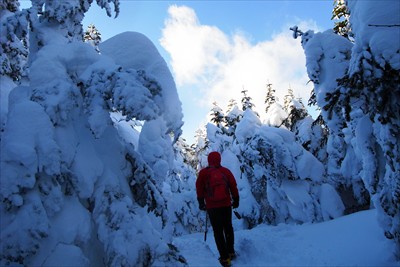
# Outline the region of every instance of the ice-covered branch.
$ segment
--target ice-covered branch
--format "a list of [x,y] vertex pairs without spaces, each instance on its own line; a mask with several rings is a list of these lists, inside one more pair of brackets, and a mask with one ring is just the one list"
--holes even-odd
[[295,25],[296,26],[290,27],[290,30],[294,31],[293,32],[293,38],[296,39],[298,39],[296,38],[303,35],[303,32],[297,28],[299,27]]

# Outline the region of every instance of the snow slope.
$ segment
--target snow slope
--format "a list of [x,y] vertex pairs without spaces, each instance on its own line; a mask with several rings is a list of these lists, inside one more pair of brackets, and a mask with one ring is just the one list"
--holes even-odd
[[[358,266],[400,266],[400,262],[395,262],[392,257],[394,246],[384,236],[376,220],[376,210],[368,210],[325,222],[316,224],[292,225],[281,224],[277,226],[262,225],[250,230],[241,230],[235,231],[235,248],[239,255],[232,265],[237,266]],[[189,266],[219,266],[218,260],[218,252],[216,248],[211,227],[210,226],[206,242],[204,242],[204,232],[175,238],[174,243],[186,259]],[[235,229],[239,222],[235,219]]]

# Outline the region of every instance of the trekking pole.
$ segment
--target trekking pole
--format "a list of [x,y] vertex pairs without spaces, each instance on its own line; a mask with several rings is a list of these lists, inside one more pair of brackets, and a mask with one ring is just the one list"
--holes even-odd
[[208,214],[206,210],[206,215],[205,230],[204,241],[206,241],[207,237],[208,227],[207,223],[208,225]]

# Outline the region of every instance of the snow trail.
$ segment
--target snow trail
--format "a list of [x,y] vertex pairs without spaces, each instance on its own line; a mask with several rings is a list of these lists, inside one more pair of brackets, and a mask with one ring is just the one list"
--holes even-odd
[[[329,221],[315,224],[291,225],[281,224],[277,226],[262,225],[250,230],[235,230],[235,247],[239,257],[232,262],[232,266],[258,266],[262,267],[267,266],[400,266],[400,262],[396,262],[393,258],[393,245],[384,236],[377,222],[375,210],[368,210]],[[189,266],[219,266],[218,259],[218,252],[214,241],[212,229],[209,229],[208,239],[204,243],[204,233],[199,233],[181,236],[174,239],[174,243],[186,259]]]

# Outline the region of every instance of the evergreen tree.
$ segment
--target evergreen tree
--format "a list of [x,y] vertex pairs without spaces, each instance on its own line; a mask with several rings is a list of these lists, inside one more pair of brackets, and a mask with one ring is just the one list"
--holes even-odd
[[326,166],[327,164],[327,142],[329,134],[329,129],[321,114],[320,114],[315,121],[314,120],[311,126],[311,133],[312,135],[308,142],[302,142],[303,146],[315,156],[321,162]]
[[274,104],[276,101],[275,93],[275,89],[272,88],[272,84],[270,83],[266,84],[267,90],[266,98],[264,102],[266,105],[265,113],[266,112],[267,114],[272,104]]
[[[334,173],[328,169],[328,173],[331,177],[335,174],[344,178],[340,182],[342,195],[349,191],[359,208],[368,208],[370,198],[377,210],[379,221],[385,232],[385,236],[394,241],[398,252],[400,247],[400,224],[398,219],[400,215],[400,155],[399,151],[400,121],[400,109],[398,102],[400,94],[399,65],[395,63],[399,53],[398,41],[394,43],[388,40],[400,38],[398,31],[379,31],[373,27],[387,27],[394,30],[400,23],[399,18],[396,14],[396,4],[390,1],[376,7],[383,8],[371,13],[370,6],[358,1],[347,1],[354,38],[354,43],[341,37],[335,37],[329,32],[318,34],[318,38],[309,33],[304,46],[306,54],[309,77],[314,81],[316,92],[316,100],[322,108],[322,113],[329,127],[328,152],[330,158],[336,155],[331,150],[341,151]],[[374,22],[386,21],[382,14],[390,18],[390,25],[383,24],[377,25],[370,24],[366,28],[364,19]],[[323,55],[316,55],[316,51],[324,52],[335,56],[329,59]],[[385,46],[381,45],[384,40],[388,41]],[[343,9],[343,15],[348,11]],[[327,65],[332,67],[323,69]],[[334,41],[336,46],[331,46]],[[338,5],[343,4],[341,0]],[[400,258],[399,254],[395,255]]]
[[228,113],[232,111],[237,105],[237,104],[236,100],[232,99],[230,99],[228,103],[227,110],[226,114],[227,113]]
[[227,130],[227,134],[229,135],[233,135],[235,131],[237,123],[239,123],[242,117],[242,112],[238,107],[235,100],[231,99],[228,105],[228,109],[226,113],[225,120],[226,123],[225,126]]
[[174,145],[174,164],[165,182],[171,190],[163,190],[163,194],[168,194],[163,198],[168,199],[167,204],[167,210],[170,224],[175,236],[185,234],[201,231],[204,224],[204,216],[201,216],[202,212],[198,209],[195,189],[196,171],[198,160],[193,149],[188,146],[183,138],[179,138],[177,142]]
[[84,34],[84,41],[89,43],[95,48],[96,52],[100,53],[100,51],[98,45],[100,44],[101,40],[101,34],[93,24],[90,24]]
[[[31,60],[35,59],[37,51],[53,39],[47,37],[47,32],[58,31],[65,37],[65,42],[82,41],[83,35],[82,23],[81,22],[85,14],[91,6],[92,0],[68,1],[32,0],[32,8],[30,8],[30,13],[34,16],[39,16],[40,20],[31,20],[31,27],[36,30],[31,32],[29,37],[30,41],[30,47],[29,56]],[[110,4],[113,4],[116,18],[119,14],[119,0],[100,0],[96,1],[97,5],[106,10],[107,15],[111,17],[112,13]],[[47,22],[48,31],[42,31],[40,25],[45,23]]]
[[295,133],[295,134],[298,133],[299,124],[301,124],[301,121],[305,119],[309,115],[307,110],[301,100],[299,101],[292,99],[289,103],[285,103],[287,104],[286,112],[287,110],[288,116],[284,121],[283,124],[284,124],[286,128]]
[[213,107],[211,110],[211,122],[213,122],[216,126],[222,130],[223,128],[224,130],[224,121],[225,117],[222,110],[215,101],[214,103],[213,101]]
[[0,11],[8,10],[9,11],[14,13],[15,12],[19,10],[19,8],[20,4],[18,0],[1,0],[0,3]]
[[286,128],[293,132],[297,135],[298,131],[299,123],[308,116],[308,112],[303,103],[301,99],[296,100],[294,95],[293,90],[290,86],[288,89],[288,93],[284,96],[284,110],[287,112],[288,116],[283,122]]
[[[270,158],[260,154],[259,146],[259,142],[262,138],[257,133],[256,135],[257,124],[253,125],[255,123],[261,124],[256,114],[250,109],[244,111],[243,120],[238,124],[239,132],[237,142],[237,156],[240,163],[241,178],[246,180],[250,189],[251,195],[257,205],[252,204],[246,213],[242,214],[248,228],[252,228],[261,223],[276,224],[276,215],[268,200],[267,191],[268,193],[268,184],[267,180],[270,171],[275,171],[265,165]],[[246,125],[251,131],[243,137],[241,131],[242,124],[248,121],[253,122]]]
[[[302,45],[306,54],[318,51],[319,55],[315,54],[308,58],[308,64],[312,61],[316,65],[309,65],[308,74],[310,79],[314,84],[314,91],[315,99],[320,107],[323,107],[321,113],[329,128],[329,135],[327,141],[327,150],[328,158],[326,171],[328,179],[333,186],[338,190],[345,201],[346,212],[364,209],[369,204],[369,198],[365,193],[365,188],[360,173],[362,167],[359,159],[356,157],[354,149],[346,136],[348,126],[342,115],[343,106],[334,106],[329,103],[333,100],[337,100],[340,94],[336,90],[338,80],[343,76],[347,69],[349,63],[352,45],[349,40],[330,32],[322,33],[327,39],[331,38],[330,42],[337,41],[337,46],[335,52],[331,51],[331,53],[336,53],[339,55],[332,59],[327,59],[323,57],[323,49],[319,50],[308,50],[308,48],[317,45],[325,47],[326,43],[314,43],[315,40],[321,40],[319,35],[316,39],[314,32],[308,31],[302,34]],[[337,66],[334,73],[326,80],[327,77],[321,75],[322,64],[328,64]],[[352,168],[344,168],[345,164],[353,164]],[[325,86],[320,87],[321,79]],[[328,106],[333,107],[331,110]]]
[[287,113],[290,113],[290,109],[293,107],[291,107],[292,105],[292,100],[296,98],[295,97],[293,93],[293,89],[289,86],[287,94],[284,97],[284,108]]
[[334,32],[348,39],[353,36],[350,26],[349,17],[350,19],[350,14],[346,4],[346,0],[334,0],[334,7],[332,11],[332,15],[331,20],[336,20],[334,24],[335,24],[334,29],[333,27]]
[[19,4],[18,0],[0,0],[0,31],[2,38],[0,38],[0,75],[9,77],[15,81],[19,82],[26,71],[26,63],[28,56],[28,28],[32,16],[27,10],[19,11]]
[[[163,188],[167,173],[180,173],[171,167],[174,158],[171,134],[179,139],[180,129],[167,127],[169,110],[164,103],[179,102],[171,98],[166,101],[163,92],[172,86],[163,86],[155,75],[147,75],[145,71],[120,66],[109,61],[104,65],[103,58],[82,42],[81,21],[92,0],[72,1],[46,1],[36,0],[27,13],[32,14],[28,26],[30,42],[29,59],[29,78],[24,85],[14,88],[10,97],[7,121],[1,141],[1,184],[0,195],[2,216],[7,222],[2,230],[1,241],[0,265],[31,265],[32,259],[40,261],[45,252],[49,259],[64,247],[76,254],[74,265],[84,266],[93,260],[111,266],[151,265],[156,261],[174,265],[179,264],[178,252],[162,233],[169,217],[163,193],[168,194],[168,190]],[[144,122],[140,135],[131,128],[129,134],[123,132],[119,124],[109,117],[118,113],[125,123],[133,119]],[[113,2],[118,15],[119,0],[105,0],[96,2],[110,13],[109,4]],[[81,225],[64,223],[72,218],[71,214],[80,218]],[[182,124],[178,115],[170,118],[178,125]],[[139,136],[136,144],[131,141],[135,137],[125,138],[130,134]],[[22,25],[27,17],[20,17],[16,24]],[[147,153],[146,147],[160,153]],[[148,59],[159,60],[159,53]],[[163,80],[167,77],[164,69]],[[172,175],[171,180],[177,177]]]
[[[360,70],[348,73],[338,82],[337,99],[331,98],[330,107],[325,107],[329,110],[336,107],[343,107],[343,116],[348,124],[354,138],[363,138],[366,134],[369,137],[359,149],[363,151],[361,155],[364,167],[369,171],[363,173],[363,179],[370,194],[374,196],[375,204],[382,208],[383,216],[392,222],[392,225],[385,224],[385,235],[396,242],[398,248],[400,245],[400,224],[398,220],[400,208],[400,150],[399,145],[400,137],[400,108],[398,104],[400,97],[400,87],[399,70],[387,60],[382,68],[381,58],[377,55],[371,54],[371,48],[366,48],[358,60]],[[357,131],[360,124],[367,125],[373,131],[363,132]],[[375,164],[370,163],[370,158],[375,158]],[[362,112],[355,112],[355,110],[362,110]]]
[[195,154],[195,150],[193,148],[194,144],[193,144],[189,146],[185,139],[181,137],[180,137],[176,143],[175,142],[174,149],[175,153],[180,153],[182,156],[183,163],[188,165],[194,169],[196,169],[197,163],[198,165],[198,160]]
[[198,160],[197,163],[198,163],[195,169],[199,170],[203,167],[207,166],[207,161],[206,154],[207,156],[207,151],[209,151],[210,143],[207,137],[206,129],[201,129],[201,128],[197,130],[196,129],[195,136],[196,141],[195,144],[196,144],[193,148],[195,152],[195,156]]
[[[344,208],[339,196],[332,187],[323,180],[324,169],[321,163],[295,141],[294,134],[282,128],[263,126],[252,110],[246,110],[243,117],[236,130],[237,146],[239,150],[236,154],[240,161],[241,178],[247,180],[251,190],[252,198],[243,202],[247,202],[246,211],[243,215],[249,228],[261,223],[268,223],[273,224],[295,222],[299,223],[326,220],[340,216]],[[335,209],[324,196],[325,193],[330,195],[330,201],[335,202]],[[301,166],[308,166],[304,168],[299,168],[298,162],[302,162]],[[304,165],[304,161],[309,162]],[[255,206],[253,201],[257,202]]]
[[249,96],[247,94],[248,91],[244,89],[241,92],[243,96],[241,100],[242,106],[242,110],[245,111],[248,109],[253,110],[253,109],[255,106],[252,102],[252,98]]

